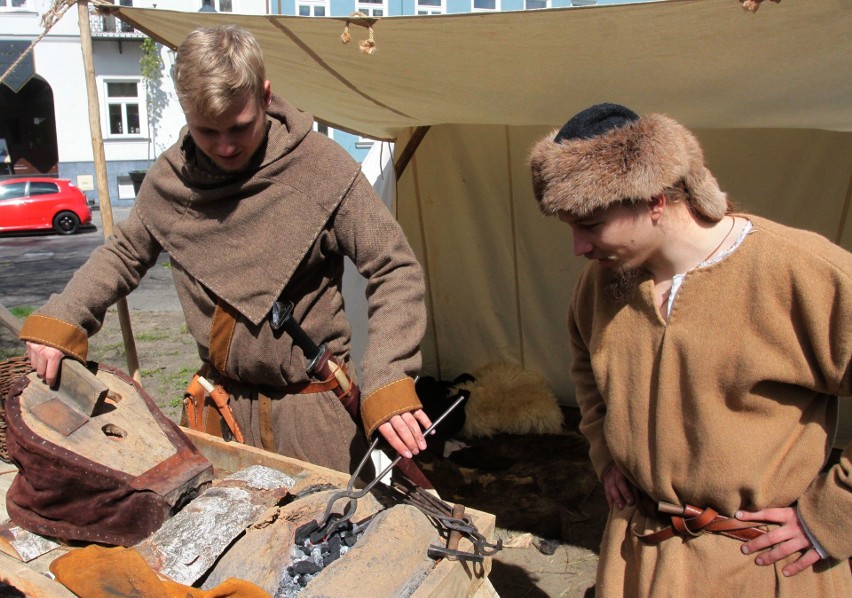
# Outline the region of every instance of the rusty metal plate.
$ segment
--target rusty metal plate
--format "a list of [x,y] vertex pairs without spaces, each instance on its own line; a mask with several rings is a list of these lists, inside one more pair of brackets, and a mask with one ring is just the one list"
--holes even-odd
[[33,416],[43,423],[64,436],[68,436],[90,420],[90,418],[82,414],[67,404],[57,397],[54,397],[32,408],[31,412]]

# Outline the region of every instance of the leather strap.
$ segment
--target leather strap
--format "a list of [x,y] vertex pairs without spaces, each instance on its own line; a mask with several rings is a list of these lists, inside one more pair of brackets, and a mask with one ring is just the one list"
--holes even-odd
[[205,398],[205,390],[198,381],[199,375],[195,374],[192,378],[185,391],[184,398],[184,403],[186,410],[187,426],[194,430],[202,431],[203,415],[203,410]]
[[229,393],[225,390],[221,384],[216,384],[213,389],[209,394],[213,402],[237,442],[244,444],[244,438],[234,416],[229,404],[230,398]]
[[237,312],[228,304],[220,300],[215,308],[211,324],[209,351],[209,357],[216,370],[223,373],[227,371],[227,367],[232,339],[237,324]]
[[[275,452],[275,435],[273,431],[271,423],[272,399],[262,391],[258,391],[258,409],[259,425],[261,440],[261,446],[268,451]],[[335,390],[339,386],[339,382],[334,376],[326,380],[315,382],[306,382],[287,385],[277,391],[286,394],[312,394]]]
[[312,394],[335,390],[340,385],[336,378],[333,377],[327,380],[316,382],[307,382],[287,385],[281,389],[284,394]]
[[763,524],[756,522],[747,522],[721,516],[712,508],[701,508],[688,505],[684,509],[684,515],[671,515],[671,525],[659,531],[643,535],[636,533],[637,537],[647,544],[658,544],[677,535],[684,537],[695,537],[705,533],[716,533],[740,541],[745,542],[760,536],[767,532]]
[[275,452],[274,439],[274,435],[271,424],[271,419],[272,399],[267,395],[258,391],[258,408],[259,424],[262,448],[271,452]]
[[[229,404],[230,398],[229,394],[221,384],[215,384],[209,392],[203,386],[200,379],[202,375],[208,372],[203,366],[192,378],[185,391],[184,402],[186,413],[186,425],[192,429],[221,437],[222,435],[219,419],[223,420],[237,442],[244,443],[244,438],[234,416]],[[211,400],[206,400],[208,395]]]

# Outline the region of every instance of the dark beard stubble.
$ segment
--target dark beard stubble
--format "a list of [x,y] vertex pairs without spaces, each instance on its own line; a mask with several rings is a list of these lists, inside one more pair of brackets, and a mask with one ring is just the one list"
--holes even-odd
[[618,268],[608,272],[604,288],[607,296],[615,301],[619,303],[625,303],[630,301],[633,297],[644,275],[644,271],[640,268]]

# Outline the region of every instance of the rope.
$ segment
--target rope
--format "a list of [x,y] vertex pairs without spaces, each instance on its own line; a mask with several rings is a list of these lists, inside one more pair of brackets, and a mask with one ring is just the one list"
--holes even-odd
[[7,77],[24,59],[47,34],[50,30],[61,18],[69,8],[76,4],[76,0],[54,0],[52,6],[41,16],[41,22],[44,30],[38,37],[34,39],[30,45],[10,66],[0,77],[1,84]]
[[[353,23],[368,29],[368,38],[359,42],[359,47],[361,52],[367,54],[372,54],[376,47],[374,36],[373,25],[377,20],[369,17],[363,12],[358,11],[351,14],[350,18],[356,17],[359,19],[366,19],[368,24],[364,24],[359,22]],[[351,21],[347,18],[341,38],[341,42],[347,45],[351,40],[351,35],[349,29]]]

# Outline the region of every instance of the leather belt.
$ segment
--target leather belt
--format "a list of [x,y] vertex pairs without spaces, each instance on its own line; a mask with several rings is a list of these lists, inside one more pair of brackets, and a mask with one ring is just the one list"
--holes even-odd
[[689,505],[682,506],[664,502],[658,502],[658,511],[671,516],[671,525],[659,531],[646,534],[636,534],[640,540],[648,544],[658,544],[675,536],[690,537],[698,536],[704,533],[716,533],[740,541],[745,542],[760,536],[768,531],[763,524],[756,522],[746,522],[720,515],[712,508],[702,508]]
[[338,380],[333,375],[330,379],[317,382],[307,382],[291,384],[287,385],[279,390],[285,394],[311,394],[335,390],[339,385]]

